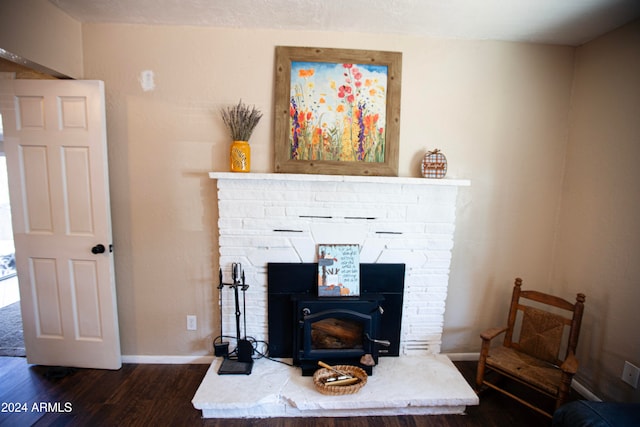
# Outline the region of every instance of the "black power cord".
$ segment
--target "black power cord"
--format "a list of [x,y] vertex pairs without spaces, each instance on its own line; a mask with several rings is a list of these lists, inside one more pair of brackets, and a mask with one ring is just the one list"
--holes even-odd
[[[256,360],[264,358],[271,361],[283,364],[288,366],[295,367],[295,365],[288,363],[284,361],[273,358],[268,355],[268,343],[263,340],[257,340],[256,338],[248,336],[243,339],[250,342],[253,348],[253,353],[258,357],[252,357],[253,360]],[[222,335],[215,338],[213,342],[214,348],[225,339],[236,340],[236,337]],[[216,356],[221,357],[226,357],[232,359],[237,359],[237,347],[233,351],[229,353],[224,356],[218,356],[216,353]],[[260,344],[266,350],[262,351],[259,348]]]

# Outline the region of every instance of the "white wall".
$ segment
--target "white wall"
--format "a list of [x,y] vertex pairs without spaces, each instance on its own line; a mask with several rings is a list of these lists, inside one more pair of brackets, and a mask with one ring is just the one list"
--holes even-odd
[[[218,114],[219,108],[243,99],[266,113],[251,139],[253,172],[273,171],[274,46],[279,45],[315,46],[402,51],[403,56],[400,176],[419,176],[419,163],[426,149],[441,148],[449,159],[449,177],[470,178],[472,187],[459,190],[458,219],[442,349],[446,352],[478,352],[480,330],[503,322],[514,276],[522,275],[527,283],[546,289],[562,178],[574,48],[484,41],[437,40],[388,35],[95,24],[83,25],[85,77],[106,81],[113,220],[122,345],[124,354],[210,354],[211,339],[217,331],[216,292],[218,254],[215,184],[206,176],[210,170],[227,171],[229,141]],[[153,70],[156,90],[144,91],[138,81],[143,70]],[[195,333],[185,331],[185,315],[196,314],[202,329]]]
[[5,0],[0,3],[0,48],[31,62],[45,67],[60,74],[74,78],[81,78],[83,74],[82,43],[81,24],[60,10],[47,0]]
[[560,293],[581,291],[586,294],[584,321],[578,351],[581,364],[579,380],[605,400],[640,402],[640,390],[632,388],[620,380],[625,359],[640,367],[640,334],[636,326],[640,324],[640,262],[640,71],[640,20],[578,48],[577,53],[575,79],[566,170],[554,272],[554,290]]

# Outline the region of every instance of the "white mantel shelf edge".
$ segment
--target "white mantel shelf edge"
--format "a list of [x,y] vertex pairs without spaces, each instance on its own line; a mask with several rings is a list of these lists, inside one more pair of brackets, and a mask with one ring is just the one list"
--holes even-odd
[[251,180],[293,181],[313,181],[336,182],[363,182],[414,185],[466,186],[471,186],[470,180],[464,179],[433,179],[406,177],[372,176],[329,175],[305,174],[265,173],[248,173],[226,172],[209,172],[210,179]]

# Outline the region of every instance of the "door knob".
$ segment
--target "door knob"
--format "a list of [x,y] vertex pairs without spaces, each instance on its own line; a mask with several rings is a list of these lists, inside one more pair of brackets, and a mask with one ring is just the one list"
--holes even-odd
[[93,254],[100,254],[105,252],[106,250],[105,246],[101,244],[98,244],[90,249]]

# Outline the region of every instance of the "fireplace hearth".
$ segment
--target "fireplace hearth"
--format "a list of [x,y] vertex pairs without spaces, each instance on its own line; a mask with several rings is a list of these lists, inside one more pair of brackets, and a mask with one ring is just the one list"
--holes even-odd
[[405,264],[360,264],[361,295],[357,297],[321,297],[317,295],[317,279],[318,263],[269,263],[268,268],[268,316],[269,354],[273,357],[291,357],[295,365],[300,367],[304,376],[312,375],[318,367],[318,360],[331,364],[348,364],[362,367],[369,375],[373,375],[373,366],[378,363],[378,356],[399,356],[405,268]]

